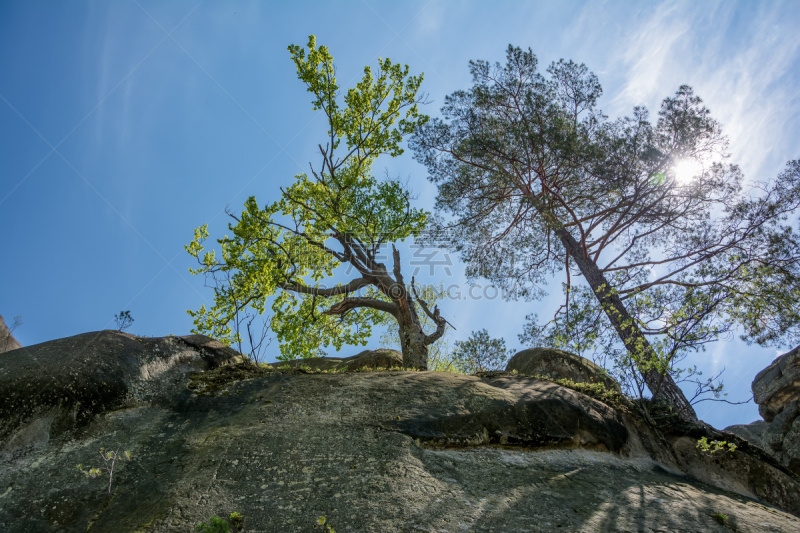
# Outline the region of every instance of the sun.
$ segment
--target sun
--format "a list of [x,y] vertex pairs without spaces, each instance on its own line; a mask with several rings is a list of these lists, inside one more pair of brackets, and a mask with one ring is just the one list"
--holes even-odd
[[678,183],[683,184],[687,184],[695,178],[703,173],[703,165],[698,161],[691,159],[682,159],[675,163],[672,170]]

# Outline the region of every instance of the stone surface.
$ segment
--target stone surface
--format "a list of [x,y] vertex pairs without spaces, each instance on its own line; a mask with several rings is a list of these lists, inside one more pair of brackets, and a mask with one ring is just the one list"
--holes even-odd
[[184,377],[190,372],[214,368],[222,364],[239,361],[236,352],[211,339],[200,336],[190,336],[188,341],[177,337],[153,338],[140,338],[129,334],[106,330],[47,342],[19,349],[12,357],[4,357],[0,367],[0,456],[12,455],[46,445],[50,435],[78,428],[90,422],[96,415],[150,402],[170,402],[175,391],[185,389]]
[[620,391],[620,385],[605,373],[603,369],[591,361],[580,356],[561,350],[550,348],[531,348],[519,352],[510,359],[506,367],[507,373],[516,370],[519,374],[530,375],[537,375],[553,379],[568,379],[574,382],[603,383],[610,389]]
[[6,324],[1,314],[0,317],[0,354],[9,351],[23,347],[13,335]]
[[800,346],[780,356],[757,375],[752,384],[754,399],[759,405],[759,412],[767,423],[761,434],[762,447],[783,465],[796,474],[800,474]]
[[790,403],[800,398],[800,345],[789,352],[778,357],[767,367],[757,374],[752,384],[752,388],[755,403],[759,404],[759,412],[768,423]]
[[[139,339],[114,333],[106,338],[104,356],[112,360],[115,348],[125,365],[107,363],[110,376],[129,375],[128,402],[101,409],[83,424],[57,427],[38,415],[5,423],[8,432],[17,433],[22,426],[45,442],[38,447],[21,448],[0,458],[0,530],[23,533],[118,532],[188,532],[212,515],[226,516],[235,511],[243,514],[245,532],[311,532],[318,516],[324,515],[338,532],[378,532],[701,531],[800,531],[799,518],[750,498],[756,470],[765,488],[762,499],[771,498],[800,515],[800,485],[780,470],[747,453],[747,445],[724,460],[695,455],[695,436],[662,435],[628,415],[575,391],[547,381],[501,373],[485,376],[399,371],[312,374],[301,369],[282,371],[229,365],[190,376],[183,372],[141,372],[155,360],[204,361],[200,342],[177,339]],[[89,468],[103,465],[97,453],[100,447],[132,451],[132,460],[116,464],[110,495],[107,477],[87,479],[74,469],[78,462]],[[80,336],[56,341],[64,358],[78,365],[84,356],[72,357],[62,349],[71,345],[86,354],[95,345]],[[680,473],[691,468],[717,488]],[[9,374],[0,374],[0,392],[8,391]],[[36,398],[37,391],[24,387],[20,400]],[[718,512],[730,517],[723,526],[711,516]],[[223,387],[213,376],[231,378]],[[150,395],[134,392],[142,389],[159,391]],[[194,386],[200,380],[216,387]],[[769,494],[775,485],[785,493]]]
[[768,451],[779,452],[783,450],[783,442],[786,435],[789,431],[800,413],[800,402],[794,401],[787,405],[781,412],[777,414],[769,424],[762,435],[762,440]]
[[763,449],[764,445],[762,439],[762,435],[769,425],[763,420],[758,420],[748,424],[741,424],[729,426],[723,430],[732,433]]
[[402,353],[396,350],[383,348],[375,350],[365,350],[356,355],[344,358],[328,357],[321,357],[298,359],[285,362],[279,361],[271,364],[272,366],[279,367],[287,364],[294,368],[298,368],[303,365],[316,370],[354,370],[364,368],[374,369],[378,368],[382,368],[386,369],[396,367],[402,367],[403,364]]
[[800,416],[794,420],[792,425],[785,435],[782,448],[783,454],[781,458],[783,464],[785,464],[789,470],[800,476]]
[[[791,511],[800,517],[800,496],[797,478],[789,475],[777,475],[774,467],[755,454],[738,452],[718,453],[712,455],[704,454],[697,449],[698,435],[677,435],[668,437],[678,458],[678,468],[697,479],[729,491],[763,501],[781,502],[783,508]],[[732,441],[723,438],[718,440]]]
[[[419,414],[390,422],[390,426],[422,442],[440,446],[453,446],[493,444],[538,447],[555,445],[588,448],[606,451],[620,452],[628,440],[628,431],[620,415],[612,408],[583,394],[547,381],[504,375],[474,383],[462,384],[475,396],[459,402],[443,402],[438,397],[425,398],[426,408]],[[444,374],[431,378],[449,382],[448,375]]]

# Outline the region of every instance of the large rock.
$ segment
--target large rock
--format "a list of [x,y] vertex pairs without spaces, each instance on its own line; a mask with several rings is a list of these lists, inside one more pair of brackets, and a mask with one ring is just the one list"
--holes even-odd
[[724,431],[732,433],[763,449],[764,445],[762,437],[769,425],[763,420],[758,420],[748,424],[739,424],[730,426],[725,428]]
[[752,389],[754,396],[754,400],[759,406],[759,412],[768,423],[790,403],[800,398],[800,345],[789,352],[778,357],[767,367],[757,374],[752,384]]
[[759,412],[768,424],[761,433],[761,447],[772,455],[783,465],[796,474],[800,474],[800,346],[778,357],[766,368],[757,375],[752,384],[754,399],[759,406]]
[[6,324],[1,314],[0,317],[0,353],[2,353],[20,348],[23,347],[13,335]]
[[14,456],[31,448],[46,446],[50,437],[87,425],[98,414],[152,402],[170,402],[176,391],[185,389],[185,376],[189,373],[239,361],[239,353],[207,337],[196,335],[184,337],[144,338],[107,330],[47,342],[19,349],[12,357],[4,357],[0,369],[0,457]]
[[519,374],[545,377],[551,379],[568,379],[577,383],[602,383],[612,390],[620,391],[620,385],[614,380],[600,367],[594,363],[578,355],[561,350],[550,348],[531,348],[519,352],[510,359],[506,366],[506,371],[511,372],[516,370]]
[[374,350],[365,350],[356,355],[344,358],[330,357],[321,357],[297,359],[285,362],[279,361],[271,364],[276,367],[288,365],[294,368],[306,367],[316,370],[333,370],[342,371],[362,369],[372,369],[381,368],[385,369],[402,367],[403,363],[402,353],[396,350],[382,348]]
[[[321,515],[339,532],[576,531],[797,531],[800,520],[777,508],[751,500],[754,496],[800,514],[800,486],[782,470],[747,453],[747,445],[722,461],[698,454],[691,439],[660,434],[628,414],[575,391],[547,381],[501,373],[479,376],[407,371],[310,373],[304,369],[282,370],[229,365],[191,375],[177,372],[159,386],[157,398],[135,392],[123,407],[101,409],[81,427],[40,428],[49,437],[39,448],[29,448],[0,461],[0,530],[19,532],[187,532],[212,515],[226,516],[235,511],[243,514],[245,532],[310,532]],[[140,378],[118,368],[144,368],[138,361],[159,360],[164,352],[200,355],[203,344],[171,338],[154,344],[148,355],[128,342],[145,344],[146,339],[108,337],[106,347],[117,346],[122,364],[109,363],[108,372]],[[107,476],[88,480],[74,468],[78,462],[89,468],[103,465],[97,452],[100,447],[132,451],[131,461],[116,462],[110,495]],[[78,337],[55,342],[86,352],[92,347]],[[38,390],[24,387],[15,401],[36,401]],[[682,474],[681,468],[690,469],[725,491]],[[753,471],[761,477],[762,497],[752,491]],[[0,373],[0,392],[8,393],[11,376]],[[5,426],[12,432],[29,423],[29,417]],[[717,512],[729,516],[724,527],[711,516]],[[64,359],[75,363],[83,359],[61,350]],[[113,361],[115,352],[106,350],[102,355]]]

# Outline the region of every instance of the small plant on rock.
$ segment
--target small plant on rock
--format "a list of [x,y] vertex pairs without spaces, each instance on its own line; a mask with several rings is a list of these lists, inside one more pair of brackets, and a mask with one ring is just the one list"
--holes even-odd
[[195,527],[195,531],[201,533],[230,533],[230,528],[227,522],[223,518],[216,516],[212,516],[208,523],[202,522]]
[[222,518],[217,516],[213,516],[210,518],[208,523],[202,522],[195,526],[195,531],[199,533],[237,533],[243,531],[243,515],[237,512],[232,512],[229,518],[230,525]]
[[698,440],[697,448],[703,453],[709,455],[713,455],[719,453],[720,456],[733,452],[737,449],[737,446],[732,443],[728,443],[727,441],[720,441],[714,440],[709,442],[706,437],[703,437]]
[[117,331],[122,332],[126,330],[131,326],[134,321],[130,314],[130,310],[125,310],[116,315],[115,316],[115,320]]
[[233,528],[233,532],[238,532],[242,530],[243,526],[243,516],[237,512],[233,512],[230,516],[230,522]]
[[[102,475],[104,469],[108,474],[109,478],[108,492],[111,493],[111,488],[113,477],[113,472],[116,461],[120,456],[118,451],[110,451],[106,452],[104,448],[100,448],[99,453],[104,462],[105,467],[87,469],[86,471],[81,464],[76,465],[76,469],[83,473],[88,478],[95,478]],[[130,460],[132,454],[128,451],[125,451],[122,455],[126,460]]]
[[336,533],[327,520],[325,516],[320,516],[317,520],[317,524],[314,529],[317,530],[318,528],[325,533]]
[[727,520],[730,517],[721,513],[715,513],[711,515],[710,516],[716,520],[719,524],[724,525]]

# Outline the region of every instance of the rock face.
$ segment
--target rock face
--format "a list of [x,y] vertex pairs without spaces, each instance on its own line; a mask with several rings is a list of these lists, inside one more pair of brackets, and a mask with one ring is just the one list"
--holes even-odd
[[324,357],[319,357],[293,360],[286,362],[278,362],[273,364],[273,366],[281,366],[287,364],[294,368],[299,368],[303,366],[318,370],[336,370],[340,371],[353,370],[364,368],[374,369],[379,368],[387,369],[403,366],[402,353],[396,350],[390,349],[378,349],[376,350],[365,350],[356,355],[346,358]]
[[[625,412],[552,382],[498,372],[480,376],[404,371],[312,373],[303,369],[279,370],[227,364],[237,357],[206,338],[142,339],[104,331],[102,345],[89,334],[31,347],[32,353],[54,365],[60,353],[63,363],[52,369],[65,396],[57,406],[66,412],[91,398],[74,393],[97,358],[105,365],[92,374],[95,387],[111,384],[100,397],[103,401],[77,423],[48,424],[45,407],[6,420],[10,410],[3,411],[3,444],[38,419],[39,446],[14,448],[0,459],[0,530],[19,532],[187,532],[213,515],[243,514],[245,532],[308,532],[323,514],[338,532],[729,531],[798,531],[800,519],[751,498],[761,498],[800,516],[800,484],[782,469],[743,450],[720,458],[705,458],[694,448],[695,436],[658,433]],[[26,387],[22,376],[45,384],[47,371],[30,362],[0,374],[0,399],[19,388],[15,405],[42,404],[39,388]],[[97,449],[131,450],[131,460],[116,463],[110,495],[107,476],[87,480],[74,466],[103,466]],[[717,512],[730,517],[723,526],[711,516]]]
[[[791,351],[776,358],[774,362],[759,373],[752,384],[755,402],[759,405],[759,411],[766,423],[755,422],[744,428],[754,437],[752,441],[771,454],[782,464],[796,474],[800,474],[800,346]],[[732,432],[736,428],[729,428]]]
[[764,445],[762,437],[769,424],[762,420],[758,420],[748,424],[731,425],[723,430],[732,433],[763,449]]
[[752,384],[754,400],[759,406],[759,412],[767,422],[771,422],[786,406],[800,397],[800,345],[789,352],[778,357],[767,367],[757,374]]
[[577,383],[603,383],[611,390],[621,391],[618,383],[607,375],[602,368],[585,358],[565,351],[551,348],[531,348],[519,352],[510,359],[506,367],[507,373],[516,370],[519,374],[543,376],[552,379],[568,379]]
[[18,350],[13,357],[5,357],[0,365],[0,457],[12,457],[29,449],[46,446],[50,435],[80,428],[100,414],[143,404],[170,402],[175,392],[185,388],[185,376],[190,372],[209,369],[239,360],[238,353],[207,337],[196,335],[184,337],[142,338],[114,331],[101,331],[43,343]]
[[6,324],[1,314],[0,317],[0,353],[2,353],[20,348],[23,347],[22,346],[13,335]]

